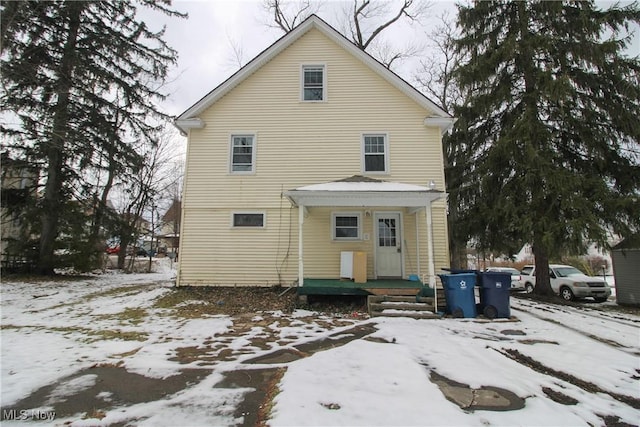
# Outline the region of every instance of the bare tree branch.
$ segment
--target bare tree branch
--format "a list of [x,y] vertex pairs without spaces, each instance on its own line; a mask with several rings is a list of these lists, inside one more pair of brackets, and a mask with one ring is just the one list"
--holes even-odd
[[427,95],[436,99],[445,110],[450,111],[456,105],[462,105],[465,98],[456,81],[453,72],[462,59],[456,49],[454,43],[456,33],[455,22],[446,12],[439,17],[440,22],[428,36],[431,43],[432,50],[429,56],[420,61],[421,67],[415,76],[416,83]]
[[376,40],[370,44],[369,49],[370,53],[382,63],[386,68],[391,69],[394,63],[416,56],[424,50],[424,46],[414,42],[410,42],[402,46],[395,46],[388,42],[383,40]]
[[[404,0],[395,14],[389,16],[390,12],[389,2],[375,2],[373,3],[369,0],[353,0],[353,13],[350,24],[350,30],[353,42],[362,50],[366,50],[373,41],[378,38],[383,31],[399,20],[404,17],[411,23],[415,22],[425,15],[426,11],[432,5],[428,2],[420,0]],[[368,36],[363,35],[363,26],[367,20],[371,21],[380,20],[384,20],[372,30]]]
[[244,50],[242,44],[231,37],[227,31],[227,40],[231,49],[226,62],[228,67],[233,69],[234,71],[243,67],[244,65]]
[[294,29],[298,24],[313,14],[317,13],[322,6],[322,2],[318,1],[314,2],[311,0],[302,0],[295,2],[289,2],[281,0],[265,0],[263,6],[269,15],[273,15],[273,21],[276,25],[268,23],[267,25],[272,28],[277,28],[287,33]]
[[[376,28],[371,34],[361,47],[364,51],[370,43],[386,28],[398,20],[403,14],[410,18],[410,15],[406,11],[408,7],[410,7],[414,0],[405,0],[402,6],[396,15],[392,18]],[[354,15],[354,20],[358,21],[359,17]]]
[[356,30],[355,35],[352,30],[352,32],[354,43],[363,50],[367,49],[363,41],[362,32],[360,26],[360,20],[359,16],[365,14],[366,7],[370,4],[370,0],[366,0],[358,7],[358,0],[354,0],[353,9],[354,7],[353,20],[353,24]]
[[[382,36],[391,27],[403,22],[411,24],[421,20],[426,14],[432,4],[427,0],[395,0],[394,2],[386,0],[353,0],[343,7],[341,16],[337,16],[342,33],[347,35],[356,46],[364,51],[368,51],[379,60],[388,68],[400,61],[416,55],[423,49],[415,44],[409,44],[405,46],[396,46],[384,40]],[[273,28],[277,28],[287,33],[310,15],[319,11],[321,3],[310,0],[287,1],[283,0],[264,0],[264,8],[272,21],[266,25]]]

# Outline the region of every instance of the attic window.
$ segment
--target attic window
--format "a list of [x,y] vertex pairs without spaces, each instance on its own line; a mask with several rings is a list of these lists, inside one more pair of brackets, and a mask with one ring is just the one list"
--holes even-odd
[[326,80],[325,65],[302,65],[302,101],[326,101]]

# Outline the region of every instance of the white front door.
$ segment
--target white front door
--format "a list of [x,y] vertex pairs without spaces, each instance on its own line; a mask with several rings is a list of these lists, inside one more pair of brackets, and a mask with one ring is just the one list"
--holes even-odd
[[379,278],[383,277],[396,278],[402,277],[402,256],[401,231],[400,227],[401,223],[400,213],[376,213],[375,217],[376,221],[376,276]]

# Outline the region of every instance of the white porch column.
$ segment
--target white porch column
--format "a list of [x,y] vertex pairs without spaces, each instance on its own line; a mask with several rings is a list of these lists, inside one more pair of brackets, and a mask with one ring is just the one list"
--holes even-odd
[[436,283],[435,274],[435,268],[434,251],[433,238],[432,215],[432,205],[430,201],[426,207],[426,214],[427,236],[428,257],[429,279],[429,285],[435,290]]
[[423,277],[421,275],[420,250],[420,240],[419,225],[418,216],[420,211],[419,210],[415,212],[415,221],[416,243],[416,261],[417,259],[416,266],[416,273],[419,277]]
[[298,286],[304,286],[304,277],[303,254],[303,235],[304,213],[305,209],[303,205],[299,205],[298,208],[299,212],[298,221],[299,225],[298,230],[299,235],[298,242]]
[[435,269],[434,250],[433,239],[432,216],[432,204],[430,200],[426,208],[426,214],[427,236],[428,259],[429,277],[429,286],[433,289],[434,293],[434,308],[437,313],[438,309],[438,296],[436,286]]

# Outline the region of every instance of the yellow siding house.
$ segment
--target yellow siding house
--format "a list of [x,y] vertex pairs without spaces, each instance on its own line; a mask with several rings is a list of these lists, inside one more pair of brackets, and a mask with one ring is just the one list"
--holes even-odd
[[435,285],[435,272],[448,265],[448,256],[443,161],[441,137],[455,119],[406,82],[359,49],[316,15],[310,17],[179,116],[175,124],[189,137],[182,211],[178,285],[241,286],[297,286],[300,293],[313,293],[313,283],[333,280],[336,294],[354,287],[365,289],[382,280],[409,280]]

